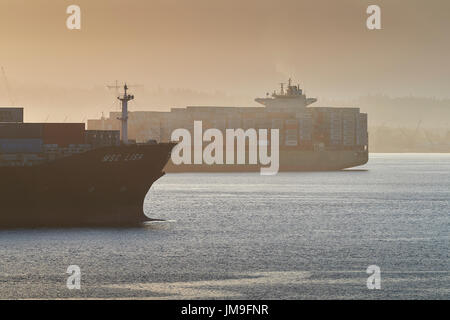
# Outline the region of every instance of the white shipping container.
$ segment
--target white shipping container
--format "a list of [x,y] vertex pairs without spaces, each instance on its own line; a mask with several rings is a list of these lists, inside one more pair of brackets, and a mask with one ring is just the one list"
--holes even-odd
[[281,119],[272,119],[272,129],[282,129],[283,127],[283,120]]
[[286,135],[285,138],[286,141],[297,141],[297,136],[295,135]]
[[226,119],[222,118],[223,119],[216,119],[212,121],[213,123],[213,127],[218,129],[220,130],[224,130],[226,127]]
[[237,118],[230,118],[232,119],[228,119],[228,123],[227,128],[234,129],[240,128],[242,127],[241,123],[241,119]]
[[244,129],[256,128],[255,127],[255,119],[244,119],[243,121],[243,125]]
[[307,141],[312,140],[312,136],[313,124],[312,118],[300,118],[299,121],[299,136],[300,140],[305,141]]
[[259,129],[270,129],[272,124],[271,120],[267,119],[258,119],[256,123],[256,128]]
[[298,141],[296,140],[286,140],[285,143],[286,146],[296,146],[298,145]]

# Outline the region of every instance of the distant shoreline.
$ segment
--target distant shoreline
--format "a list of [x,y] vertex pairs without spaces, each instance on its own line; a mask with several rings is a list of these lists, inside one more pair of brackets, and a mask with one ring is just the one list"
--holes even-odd
[[450,156],[450,151],[448,152],[390,152],[392,151],[386,152],[379,152],[381,151],[371,152],[369,150],[369,155],[372,154],[395,154],[404,155],[411,154],[409,155],[420,154],[437,154],[435,155],[443,154],[447,155],[448,153]]

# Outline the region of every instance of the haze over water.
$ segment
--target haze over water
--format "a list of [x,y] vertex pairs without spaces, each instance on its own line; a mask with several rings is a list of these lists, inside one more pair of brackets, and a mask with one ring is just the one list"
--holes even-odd
[[[0,231],[0,298],[147,298],[158,299],[177,298],[320,299],[400,299],[450,299],[449,219],[450,207],[450,154],[371,154],[369,164],[356,170],[335,172],[286,173],[268,177],[253,173],[225,174],[169,174],[159,180],[147,195],[145,210],[150,217],[172,220],[134,229],[30,230]],[[67,267],[74,264],[80,266],[82,274],[81,290],[66,289]],[[366,286],[366,268],[374,264],[381,268],[381,290],[368,290]]]

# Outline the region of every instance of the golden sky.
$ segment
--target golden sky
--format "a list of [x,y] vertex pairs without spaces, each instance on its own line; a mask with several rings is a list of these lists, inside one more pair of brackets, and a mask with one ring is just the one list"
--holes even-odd
[[[180,88],[212,93],[219,91],[231,95],[254,98],[274,89],[277,84],[291,76],[300,82],[310,96],[332,98],[354,97],[372,93],[383,93],[391,95],[407,95],[449,97],[450,79],[450,1],[446,0],[338,0],[126,0],[0,0],[0,65],[4,66],[16,95],[32,88],[73,88],[89,90],[119,80],[124,80],[145,85],[148,90],[159,88]],[[366,9],[369,4],[379,4],[382,10],[382,30],[369,31],[366,27]],[[82,31],[67,30],[65,23],[67,18],[66,7],[72,4],[80,5],[82,12]],[[3,86],[0,80],[0,104],[6,104]]]

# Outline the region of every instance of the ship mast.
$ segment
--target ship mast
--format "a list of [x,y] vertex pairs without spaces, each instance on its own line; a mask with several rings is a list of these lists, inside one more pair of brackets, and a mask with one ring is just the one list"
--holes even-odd
[[117,119],[121,120],[122,126],[122,141],[124,144],[128,144],[128,101],[133,100],[135,95],[131,95],[127,94],[128,87],[125,83],[124,88],[124,94],[121,98],[119,95],[118,99],[122,102],[122,117]]

